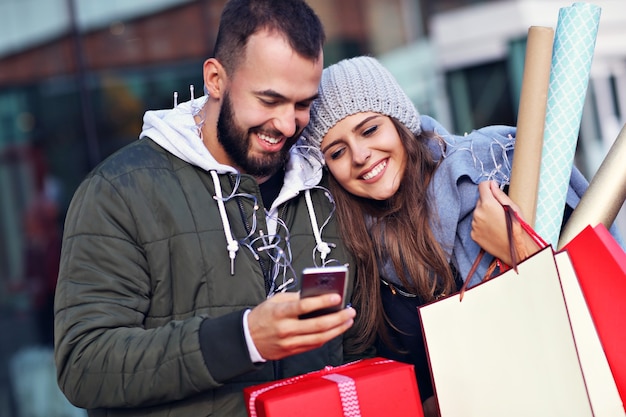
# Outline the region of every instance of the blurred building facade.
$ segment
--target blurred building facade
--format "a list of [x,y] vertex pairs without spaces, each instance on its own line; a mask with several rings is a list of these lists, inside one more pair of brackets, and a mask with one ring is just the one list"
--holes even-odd
[[[106,0],[5,0],[0,3],[0,308],[4,318],[32,310],[46,283],[42,277],[31,277],[29,248],[34,244],[27,219],[38,204],[47,208],[49,258],[54,255],[65,212],[75,188],[89,170],[114,151],[139,137],[144,110],[173,107],[175,91],[181,101],[202,93],[202,62],[211,55],[220,13],[225,0]],[[556,26],[559,8],[572,5],[568,0],[308,0],[325,24],[328,42],[325,48],[325,65],[362,53],[376,56],[394,73],[421,112],[435,117],[457,134],[490,124],[516,124],[528,27],[533,26]],[[626,120],[626,45],[626,16],[620,10],[621,0],[599,0],[592,3],[603,8],[582,124],[576,163],[590,179]],[[5,349],[13,345],[3,342]]]

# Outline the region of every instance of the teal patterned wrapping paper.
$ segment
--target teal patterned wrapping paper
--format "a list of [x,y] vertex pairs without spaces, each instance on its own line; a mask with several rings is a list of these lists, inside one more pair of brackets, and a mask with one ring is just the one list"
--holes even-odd
[[571,7],[560,8],[555,34],[550,75],[539,178],[535,230],[549,243],[556,247],[558,243],[566,197],[580,126],[600,17],[601,8],[587,3],[574,3]]

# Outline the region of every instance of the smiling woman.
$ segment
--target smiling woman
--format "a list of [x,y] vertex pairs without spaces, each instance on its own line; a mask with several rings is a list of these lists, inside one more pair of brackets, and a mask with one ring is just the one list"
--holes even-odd
[[[463,136],[452,135],[433,119],[421,115],[390,73],[374,58],[363,56],[342,61],[325,69],[322,75],[318,99],[312,104],[310,124],[303,131],[303,139],[320,150],[327,168],[331,174],[330,187],[336,202],[342,237],[356,259],[357,279],[352,302],[358,312],[355,323],[347,338],[347,351],[360,355],[374,347],[378,355],[413,364],[426,416],[438,415],[416,307],[457,290],[464,278],[473,284],[484,275],[493,257],[509,260],[503,204],[515,205],[501,189],[508,184],[515,140],[515,128],[503,126],[487,127]],[[575,205],[587,184],[579,173],[574,171],[572,179],[579,181],[569,205]],[[482,246],[490,251],[472,277],[467,276],[472,264]],[[473,222],[474,218],[489,218],[489,222]],[[538,248],[530,246],[529,254]]]
[[368,112],[363,112],[348,116],[330,129],[322,141],[321,148],[329,168],[338,182],[349,192],[358,196],[375,200],[385,200],[393,196],[399,188],[405,168],[407,157],[406,149],[402,145],[399,133],[391,119],[378,113]]

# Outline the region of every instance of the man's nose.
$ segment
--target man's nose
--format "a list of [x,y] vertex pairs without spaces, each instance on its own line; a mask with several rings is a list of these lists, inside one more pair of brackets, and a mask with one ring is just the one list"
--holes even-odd
[[277,130],[282,134],[287,137],[291,137],[296,134],[298,124],[296,117],[296,112],[294,107],[290,105],[285,105],[280,108],[278,113],[275,117],[274,123]]

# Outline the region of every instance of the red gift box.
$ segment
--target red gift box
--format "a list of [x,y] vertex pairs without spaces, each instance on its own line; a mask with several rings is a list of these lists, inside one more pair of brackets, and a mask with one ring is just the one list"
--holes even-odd
[[626,254],[604,225],[601,223],[594,227],[588,226],[584,229],[569,243],[563,248],[569,253],[587,304],[605,353],[623,403],[626,410],[626,331],[624,327],[624,318],[626,318]]
[[296,415],[300,417],[378,417],[382,416],[407,417],[423,417],[422,406],[416,382],[413,365],[406,364],[381,358],[370,358],[335,367],[327,367],[322,370],[294,377],[245,388],[244,395],[250,417],[290,417]]

